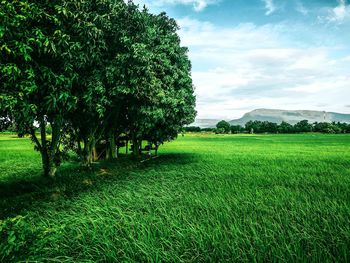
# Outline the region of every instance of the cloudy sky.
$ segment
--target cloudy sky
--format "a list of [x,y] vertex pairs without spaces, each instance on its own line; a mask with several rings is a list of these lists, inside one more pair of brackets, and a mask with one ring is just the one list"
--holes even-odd
[[177,20],[181,28],[179,32],[183,45],[189,47],[189,54],[193,67],[192,76],[196,89],[198,118],[217,118],[232,119],[241,117],[245,112],[258,108],[321,110],[350,113],[350,0],[134,0],[135,3],[144,4],[154,13],[164,11]]

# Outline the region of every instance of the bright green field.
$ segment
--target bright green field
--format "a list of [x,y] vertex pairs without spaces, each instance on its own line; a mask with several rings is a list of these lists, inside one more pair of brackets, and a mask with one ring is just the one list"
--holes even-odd
[[[98,163],[92,171],[85,171],[76,164],[68,162],[61,167],[55,182],[45,182],[40,177],[40,156],[34,152],[30,139],[20,139],[6,135],[0,136],[0,219],[9,218],[1,222],[0,235],[0,261],[22,260],[66,262],[127,261],[172,262],[265,261],[282,261],[293,262],[310,261],[319,262],[350,261],[350,135],[302,135],[186,135],[160,148],[160,157],[143,163],[130,161],[125,157],[113,163]],[[10,252],[7,257],[4,251]]]

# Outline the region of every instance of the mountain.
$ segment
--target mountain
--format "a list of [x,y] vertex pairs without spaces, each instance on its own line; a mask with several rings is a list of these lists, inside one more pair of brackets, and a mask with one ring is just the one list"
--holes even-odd
[[245,114],[242,118],[229,121],[231,125],[243,125],[249,121],[253,120],[262,121],[268,121],[276,123],[280,123],[283,121],[294,124],[302,120],[307,120],[311,123],[316,122],[343,122],[350,123],[350,114],[344,114],[340,113],[319,111],[299,110],[287,110],[265,109],[257,109],[252,111]]
[[196,119],[194,123],[193,123],[188,126],[193,126],[203,128],[212,128],[216,126],[216,124],[221,120],[217,119]]

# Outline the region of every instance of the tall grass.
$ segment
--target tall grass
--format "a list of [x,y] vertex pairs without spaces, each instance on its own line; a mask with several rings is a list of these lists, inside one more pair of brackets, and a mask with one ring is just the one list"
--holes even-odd
[[[3,220],[1,235],[3,241],[3,260],[12,261],[28,260],[70,262],[122,261],[183,262],[252,261],[295,262],[308,261],[319,262],[350,261],[350,150],[350,135],[329,135],[307,134],[302,135],[263,135],[259,136],[243,135],[187,135],[161,147],[161,157],[143,163],[134,162],[123,156],[119,161],[96,164],[92,171],[84,170],[74,163],[67,163],[60,169],[56,182],[47,182],[40,179],[40,156],[32,151],[32,146],[27,139],[16,139],[5,136],[0,137],[0,216]],[[9,241],[11,230],[16,240],[12,246]]]

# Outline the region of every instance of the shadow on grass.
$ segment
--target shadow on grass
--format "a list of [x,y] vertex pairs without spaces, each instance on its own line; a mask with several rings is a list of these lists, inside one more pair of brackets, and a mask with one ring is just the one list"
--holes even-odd
[[154,166],[160,165],[173,166],[171,165],[178,166],[191,164],[198,161],[197,155],[193,153],[166,153],[164,154],[159,155],[159,157],[154,159],[150,159],[144,162],[144,164],[148,164]]
[[128,180],[135,180],[135,172],[142,172],[148,169],[153,169],[162,170],[163,168],[170,169],[174,166],[178,167],[183,165],[187,165],[197,161],[196,156],[192,154],[182,153],[167,153],[161,155],[157,158],[148,160],[141,162],[141,159],[136,160],[123,156],[117,160],[109,161],[103,161],[93,164],[92,168],[83,167],[77,163],[70,162],[65,164],[58,169],[56,178],[50,179],[42,177],[40,173],[28,179],[25,178],[27,173],[18,174],[14,180],[5,182],[0,182],[0,220],[9,217],[13,217],[23,213],[28,210],[37,209],[42,206],[57,202],[70,200],[84,192],[102,190],[105,185],[115,182],[122,183]]

